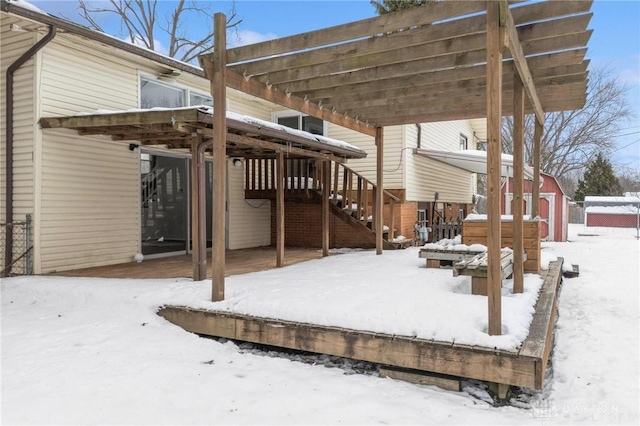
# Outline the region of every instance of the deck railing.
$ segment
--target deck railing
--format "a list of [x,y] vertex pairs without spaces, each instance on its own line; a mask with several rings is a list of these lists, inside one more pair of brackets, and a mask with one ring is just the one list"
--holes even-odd
[[[326,192],[322,189],[323,175],[322,160],[316,160],[297,158],[289,158],[284,161],[284,175],[286,179],[285,197],[311,197],[315,193],[325,193],[334,204],[366,226],[374,230],[376,221],[374,204],[377,185],[358,173],[340,163],[335,163],[332,174],[329,179],[330,187]],[[251,199],[275,198],[276,189],[276,159],[256,157],[254,158],[245,158],[245,197]],[[388,230],[388,239],[393,240],[395,232],[395,206],[400,199],[388,191],[383,191],[384,197],[384,204],[389,206],[388,220],[385,220]]]

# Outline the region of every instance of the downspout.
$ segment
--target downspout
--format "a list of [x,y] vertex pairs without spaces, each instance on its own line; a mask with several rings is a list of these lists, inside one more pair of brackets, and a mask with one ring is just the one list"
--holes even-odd
[[417,148],[419,149],[421,148],[422,134],[422,128],[420,123],[416,123],[417,133]]
[[[57,26],[51,25],[46,36],[40,40],[8,67],[6,73],[6,103],[5,107],[6,115],[5,127],[6,137],[6,148],[5,171],[6,175],[5,184],[6,211],[5,216],[7,223],[13,222],[13,191],[14,187],[13,180],[13,110],[14,106],[13,91],[13,87],[14,73],[28,60],[32,57],[56,36]],[[8,274],[12,263],[13,247],[13,236],[12,227],[8,226],[5,238],[5,257],[4,262],[5,268],[4,273]]]

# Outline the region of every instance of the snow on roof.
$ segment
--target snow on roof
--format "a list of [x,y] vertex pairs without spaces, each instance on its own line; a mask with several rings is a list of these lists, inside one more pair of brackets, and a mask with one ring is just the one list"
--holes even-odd
[[[55,19],[62,23],[76,27],[101,36],[109,38],[114,40],[114,47],[122,49],[122,45],[118,45],[117,43],[125,43],[137,49],[143,50],[158,57],[183,65],[185,69],[191,68],[190,72],[204,78],[204,70],[200,67],[187,62],[182,61],[154,50],[150,49],[138,42],[137,43],[127,39],[123,39],[104,32],[98,31],[83,25],[50,14],[38,8],[25,0],[5,0],[10,4],[32,12],[44,15],[51,19]],[[75,35],[79,35],[72,30],[71,32]]]
[[30,3],[26,1],[22,0],[7,0],[7,2],[19,7],[29,10],[33,12],[39,13],[43,14],[48,15],[48,14]]
[[[303,131],[253,117],[229,111],[226,112],[227,119],[243,122],[257,127],[264,128],[286,133],[335,147],[352,150],[365,153],[365,151],[356,146],[343,141]],[[198,110],[211,115],[213,114],[213,107],[202,105],[200,106],[194,106],[174,108],[158,107],[144,109],[138,108],[123,110],[96,110],[89,112],[77,112],[76,116],[96,115],[119,114],[153,111],[186,110],[197,108]]]
[[640,202],[640,198],[632,196],[586,196],[584,200],[585,204],[589,204],[593,205],[602,203],[602,205],[621,204],[634,204]]
[[621,215],[630,214],[635,215],[639,214],[638,207],[633,205],[623,205],[619,206],[589,206],[585,208],[585,213],[590,214],[604,214]]

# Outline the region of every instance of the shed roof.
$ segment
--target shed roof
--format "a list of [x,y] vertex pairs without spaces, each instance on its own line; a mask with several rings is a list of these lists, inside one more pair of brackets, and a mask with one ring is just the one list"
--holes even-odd
[[[348,24],[226,50],[226,80],[228,86],[274,102],[368,134],[374,134],[373,128],[400,124],[486,117],[486,1],[466,1],[445,0]],[[528,1],[510,5],[504,16],[509,50],[504,50],[503,85],[503,115],[512,114],[512,83],[515,70],[525,77],[525,88],[535,95],[526,97],[526,112],[571,110],[583,107],[586,99],[587,72],[586,45],[592,31],[587,29],[592,1]],[[200,61],[210,79],[216,53],[201,56]]]

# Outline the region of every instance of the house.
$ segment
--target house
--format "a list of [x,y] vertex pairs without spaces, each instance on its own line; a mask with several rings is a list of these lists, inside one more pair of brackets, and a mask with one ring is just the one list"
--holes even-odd
[[584,202],[584,224],[588,227],[606,227],[629,228],[640,228],[640,198],[631,193],[629,193],[624,196],[586,196]]
[[[541,220],[540,235],[541,239],[548,241],[562,242],[567,241],[569,217],[569,198],[555,177],[547,173],[541,172],[541,183],[540,190],[539,215]],[[513,178],[509,178],[502,186],[502,194],[503,198],[502,209],[502,214],[510,215],[513,211]],[[531,215],[531,210],[532,182],[527,180],[525,184],[524,192],[525,214]]]
[[[166,144],[158,134],[111,134],[105,129],[46,128],[55,117],[85,116],[161,107],[177,109],[198,105],[211,105],[210,84],[199,67],[180,62],[38,11],[23,2],[1,1],[1,70],[13,75],[12,97],[3,86],[1,101],[11,118],[3,116],[1,198],[8,201],[2,204],[0,222],[22,221],[29,214],[33,225],[31,229],[33,272],[37,274],[133,261],[135,255],[160,256],[190,251],[190,231],[189,167],[191,155],[187,145]],[[473,149],[477,141],[485,138],[484,119],[389,127],[385,129],[385,224],[389,241],[400,234],[412,238],[416,219],[427,219],[428,212],[438,211],[449,217],[463,217],[469,210],[475,187],[474,174],[413,153],[423,147],[442,150]],[[348,164],[349,172],[340,170],[340,180],[348,174],[353,193],[364,193],[355,221],[335,209],[331,217],[331,246],[375,247],[375,240],[368,217],[372,207],[376,160],[373,138],[230,89],[227,101],[229,111],[254,118],[253,129],[264,128],[268,121],[347,142],[353,149],[342,150],[325,145],[318,149],[301,140],[307,157],[288,159],[289,179],[297,179],[306,196],[286,197],[286,245],[318,247],[321,240],[319,222],[313,218],[320,214],[320,203],[301,182],[314,176],[315,158],[329,155]],[[228,180],[226,230],[226,250],[275,245],[275,219],[274,196],[267,189],[267,160],[228,148],[227,174]],[[211,163],[206,161],[207,204],[211,205]],[[275,140],[291,145],[292,136],[276,128]],[[15,250],[2,258],[12,260],[24,254]],[[149,120],[160,116],[162,112],[143,114]],[[208,227],[211,227],[210,207],[206,207]],[[256,192],[256,181],[263,185]]]

